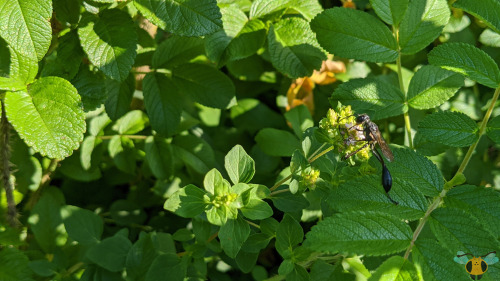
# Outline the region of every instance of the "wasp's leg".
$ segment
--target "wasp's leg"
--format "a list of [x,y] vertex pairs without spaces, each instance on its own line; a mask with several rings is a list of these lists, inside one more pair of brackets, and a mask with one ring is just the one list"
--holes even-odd
[[342,160],[345,160],[349,158],[357,153],[369,145],[370,144],[369,142],[367,143],[360,148],[353,152],[349,153],[349,154],[342,157]]

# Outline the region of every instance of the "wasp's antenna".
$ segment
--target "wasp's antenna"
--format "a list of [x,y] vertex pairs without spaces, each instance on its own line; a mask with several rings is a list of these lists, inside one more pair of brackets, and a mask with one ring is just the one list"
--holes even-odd
[[495,253],[496,255],[496,251],[491,251],[493,252],[490,252],[480,257],[485,257],[489,255],[490,254]]
[[466,254],[458,255],[456,256],[458,257],[462,257],[463,256],[470,255],[474,257],[474,255],[470,253],[464,253]]

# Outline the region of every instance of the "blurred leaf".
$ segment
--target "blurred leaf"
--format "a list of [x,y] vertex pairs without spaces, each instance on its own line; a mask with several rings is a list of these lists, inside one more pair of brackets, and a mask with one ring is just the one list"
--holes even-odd
[[113,136],[108,145],[108,149],[109,153],[118,169],[124,172],[131,174],[135,174],[136,166],[136,162],[134,148],[134,143],[129,139],[125,137],[121,137],[118,135]]
[[395,280],[408,281],[419,281],[418,274],[416,269],[412,262],[400,256],[392,256],[379,266],[377,269],[368,280],[371,281],[379,280],[382,281],[391,281]]
[[169,280],[176,281],[182,281],[186,275],[186,266],[181,261],[178,256],[172,253],[166,253],[168,254],[163,254],[156,257],[147,273],[145,277],[145,281],[154,281],[164,279],[167,275]]
[[280,254],[284,258],[290,258],[292,253],[295,246],[302,242],[304,236],[304,232],[301,226],[294,218],[287,214],[285,215],[280,223],[276,232],[276,249]]
[[455,147],[463,147],[472,145],[478,139],[478,128],[475,122],[466,115],[462,113],[454,112],[438,112],[427,116],[419,123],[419,130],[426,139],[431,139],[436,142]]
[[353,79],[341,84],[340,86],[336,88],[332,96],[332,99],[338,100],[346,105],[351,105],[354,111],[358,114],[367,113],[367,112],[371,113],[370,118],[373,120],[377,120],[399,115],[403,114],[408,110],[408,106],[404,102],[404,95],[402,94],[400,89],[380,79],[368,78],[363,79]]
[[173,35],[166,40],[159,44],[154,53],[152,60],[152,68],[168,68],[170,69],[183,63],[189,62],[192,59],[204,53],[204,49],[203,42],[204,42],[201,38],[189,37],[184,37]]
[[47,77],[39,79],[31,85],[27,91],[8,92],[5,98],[5,108],[10,122],[16,130],[21,138],[31,147],[45,156],[52,158],[62,159],[72,154],[74,149],[78,148],[80,143],[83,139],[83,133],[85,130],[84,114],[80,105],[80,99],[75,88],[66,80],[56,77]]
[[291,109],[284,114],[287,121],[291,123],[294,132],[297,137],[302,138],[303,132],[307,129],[314,126],[314,122],[313,122],[311,114],[305,105],[301,105]]
[[159,137],[149,136],[146,140],[145,145],[146,159],[154,175],[159,179],[167,179],[173,175],[174,169],[174,158],[172,148],[170,144],[166,139]]
[[498,33],[500,33],[500,19],[496,15],[500,13],[500,3],[495,0],[486,0],[479,2],[468,0],[459,0],[453,3],[453,7],[459,8],[469,13],[480,20],[489,27]]
[[239,251],[235,259],[236,263],[243,273],[249,273],[253,269],[257,262],[258,256],[259,258],[259,253],[250,253],[243,250]]
[[310,30],[309,23],[299,18],[289,18],[272,25],[269,31],[268,38],[268,48],[272,64],[281,72],[293,78],[295,78],[312,75],[314,69],[320,70],[322,61],[326,59],[326,55],[317,42],[313,32]]
[[455,72],[460,73],[479,83],[491,88],[496,88],[500,82],[500,71],[497,65],[493,59],[483,51],[471,45],[462,43],[446,43],[435,48],[428,54],[428,59],[430,63]]
[[215,157],[214,152],[212,148],[208,143],[201,139],[195,136],[191,135],[179,135],[174,138],[172,143],[174,152],[183,161],[185,165],[191,168],[198,173],[203,175],[215,166]]
[[408,102],[411,107],[418,109],[428,109],[436,107],[442,104],[454,95],[464,84],[464,80],[462,76],[453,72],[430,65],[426,65],[419,69],[412,78],[408,91]]
[[470,20],[468,16],[464,14],[462,15],[458,15],[452,14],[448,23],[445,27],[444,26],[443,32],[452,33],[456,33],[461,31],[468,27],[470,24]]
[[337,214],[319,222],[306,236],[305,245],[313,250],[317,251],[334,253],[341,252],[346,252],[371,256],[380,256],[400,252],[409,246],[412,235],[412,231],[408,225],[399,219],[391,215],[380,212],[350,212]]
[[222,225],[220,229],[218,234],[221,245],[222,248],[227,255],[232,258],[235,258],[244,243],[248,237],[250,233],[250,228],[248,224],[245,220],[239,217],[235,220],[229,219],[226,223]]
[[265,128],[256,135],[255,140],[260,148],[267,154],[273,156],[291,156],[296,149],[300,149],[301,146],[299,141],[294,135],[287,131],[279,130],[271,128]]
[[380,211],[402,219],[411,220],[416,220],[422,217],[427,209],[428,202],[420,190],[410,183],[396,177],[393,178],[393,184],[389,195],[400,204],[395,206],[388,198],[380,182],[380,176],[377,174],[376,176],[372,175],[357,177],[349,180],[339,185],[339,187],[333,190],[327,200],[333,209],[343,212],[356,211]]
[[[46,58],[46,63],[42,69],[41,77],[52,76],[57,76],[66,79],[73,79],[78,72],[82,60],[84,56],[84,53],[81,47],[77,32],[75,30],[65,34],[58,39],[57,56],[53,59]],[[56,3],[61,1],[59,1],[54,1],[54,7]]]
[[220,29],[222,25],[221,14],[215,0],[199,0],[195,1],[179,0],[135,0],[134,5],[147,19],[160,28],[178,35],[191,37],[207,35],[212,33]]
[[252,179],[255,173],[255,162],[246,152],[239,144],[231,149],[228,153],[225,158],[225,167],[232,182],[235,184],[240,182],[247,183]]
[[106,86],[107,98],[105,102],[105,107],[107,115],[113,120],[116,120],[126,114],[130,109],[132,98],[135,88],[135,84],[134,75],[129,74],[125,80],[121,83],[115,80],[110,79],[106,80]]
[[33,191],[38,189],[42,176],[42,168],[40,163],[38,159],[32,155],[29,148],[20,138],[16,137],[12,137],[10,141],[11,147],[11,156],[10,160],[14,166],[15,172],[13,172],[16,179],[16,188],[23,193],[25,193],[29,190]]
[[481,34],[479,38],[479,42],[487,46],[496,47],[500,47],[500,34],[499,34],[495,32],[490,29],[485,29]]
[[161,74],[154,74],[148,73],[143,80],[143,86],[145,106],[151,121],[152,128],[161,135],[166,136],[171,136],[176,132],[181,120],[182,103],[182,98],[179,93],[177,88],[173,85],[173,81]]
[[111,217],[116,224],[125,226],[132,225],[141,225],[147,220],[147,216],[143,209],[135,203],[131,201],[127,200],[116,200],[110,205],[109,210]]
[[164,208],[180,216],[189,218],[194,217],[202,213],[207,205],[205,201],[205,191],[193,185],[187,185],[170,196],[166,201],[164,205]]
[[106,101],[107,97],[106,84],[106,80],[99,73],[95,73],[90,71],[87,65],[82,64],[77,74],[71,81],[71,82],[77,90],[83,104],[83,109],[87,112],[94,110],[99,107]]
[[116,131],[121,135],[130,135],[135,134],[141,131],[148,125],[149,121],[147,115],[143,112],[139,110],[134,110],[129,112],[119,119],[117,120],[112,129]]
[[310,205],[306,198],[300,193],[294,194],[287,192],[285,193],[281,193],[274,195],[270,198],[273,202],[274,206],[278,209],[284,212],[296,212],[299,210],[307,208]]
[[88,13],[83,14],[81,21],[80,20],[78,31],[82,47],[91,62],[96,66],[107,76],[118,81],[124,81],[127,77],[136,57],[137,37],[134,24],[130,16],[126,12],[116,9],[108,9],[101,12],[98,17],[92,14]]
[[24,253],[19,250],[15,248],[7,247],[3,247],[0,251],[0,280],[5,281],[35,281],[32,278],[33,273],[29,266],[29,259]]
[[231,108],[230,114],[231,118],[235,124],[237,126],[243,130],[247,130],[252,134],[257,131],[264,128],[268,127],[277,128],[283,128],[285,123],[282,116],[269,108],[269,107],[260,101],[256,99],[241,99],[243,100],[238,100],[238,104]]
[[67,22],[73,24],[77,24],[80,16],[80,5],[79,1],[54,0],[52,1],[53,5],[56,16],[61,22]]
[[28,222],[31,227],[34,237],[40,247],[46,253],[54,253],[58,247],[65,243],[67,234],[65,232],[63,222],[60,211],[65,204],[63,194],[58,189],[51,187],[53,188],[45,189],[40,199],[33,208],[29,217]]
[[207,65],[191,63],[193,64],[181,64],[172,71],[172,78],[175,85],[180,89],[181,93],[190,95],[195,101],[207,106],[216,108],[225,109],[233,105],[233,100],[235,96],[235,89],[231,80],[223,73]]
[[408,6],[409,0],[370,0],[370,3],[378,16],[385,22],[390,25],[398,26],[403,17]]
[[[337,7],[323,11],[311,21],[311,28],[315,32],[319,43],[325,50],[338,56],[374,62],[391,62],[396,60],[397,56],[397,43],[389,29],[383,23],[373,16],[361,11],[350,9]],[[342,41],[342,45],[337,43]]]
[[98,215],[91,211],[74,206],[67,205],[61,209],[61,213],[66,231],[68,232],[68,236],[72,239],[84,245],[91,245],[100,241],[101,236],[103,232],[103,226],[104,224],[102,218],[98,216]]
[[401,48],[401,52],[405,54],[414,54],[421,50],[431,43],[441,34],[443,27],[447,24],[450,17],[450,10],[446,0],[432,0],[428,1],[411,1],[405,13],[400,25],[399,32],[399,45]]
[[255,53],[264,44],[266,33],[266,27],[264,23],[257,19],[248,20],[244,12],[234,6],[230,6],[221,9],[223,25],[224,29],[218,31],[208,36],[205,41],[205,47],[209,58],[220,66],[224,65],[229,61],[238,60],[249,56]]
[[102,267],[112,272],[117,272],[125,268],[125,264],[128,252],[132,246],[132,244],[129,239],[121,235],[116,235],[105,239],[91,247],[87,252],[86,256],[89,260]]

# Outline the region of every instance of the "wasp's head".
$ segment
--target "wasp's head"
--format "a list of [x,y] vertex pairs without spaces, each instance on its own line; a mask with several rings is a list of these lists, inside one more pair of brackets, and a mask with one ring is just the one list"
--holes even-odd
[[370,117],[366,114],[362,114],[358,116],[357,116],[356,120],[357,124],[360,124],[370,121]]

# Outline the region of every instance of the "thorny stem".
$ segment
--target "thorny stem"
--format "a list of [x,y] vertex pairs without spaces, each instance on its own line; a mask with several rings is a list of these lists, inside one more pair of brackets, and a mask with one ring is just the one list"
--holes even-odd
[[[404,87],[403,80],[401,61],[401,51],[402,50],[398,49],[397,66],[397,70],[399,84],[401,92],[405,95],[405,100],[406,102],[407,94]],[[413,145],[411,129],[410,117],[409,116],[408,111],[404,113],[404,118],[405,126],[408,138],[408,143],[410,148],[413,148]],[[399,30],[395,27],[393,27],[393,31],[399,46]]]
[[[481,123],[479,131],[479,136],[475,143],[471,145],[459,168],[453,178],[448,183],[452,183],[454,178],[463,173],[481,137],[484,132],[489,119],[500,94],[500,85],[495,91],[495,92],[490,105]],[[410,245],[405,253],[404,258],[408,259],[410,253],[414,245],[416,240],[428,219],[428,218],[433,211],[438,208],[446,194],[454,186],[449,186],[448,187],[446,183],[445,186],[438,197],[434,199],[433,203],[429,207],[426,212],[424,216],[420,221],[413,235]]]
[[1,139],[0,142],[1,145],[0,150],[1,156],[0,154],[2,169],[2,182],[5,190],[7,203],[7,221],[12,227],[16,227],[20,225],[17,215],[16,205],[13,194],[14,188],[11,183],[10,178],[11,173],[9,159],[10,161],[10,148],[9,143],[10,125],[7,119],[5,108],[4,101],[2,98],[1,103],[1,114],[0,135]]

